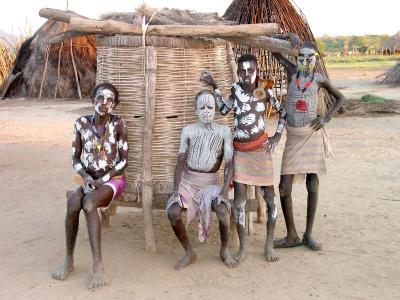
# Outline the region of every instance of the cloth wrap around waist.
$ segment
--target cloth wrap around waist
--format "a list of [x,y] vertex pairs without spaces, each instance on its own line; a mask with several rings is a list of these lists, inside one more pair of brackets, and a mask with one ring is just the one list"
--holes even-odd
[[302,127],[291,127],[287,126],[287,138],[282,158],[281,175],[291,174],[295,176],[293,183],[298,183],[303,182],[306,173],[326,174],[327,170],[326,165],[325,158],[332,155],[332,150],[329,139],[328,133],[324,127],[317,131],[308,126]]
[[182,176],[178,191],[179,198],[169,197],[166,209],[167,211],[175,202],[181,207],[187,209],[187,222],[186,226],[194,219],[199,219],[199,241],[204,242],[208,235],[211,226],[212,216],[212,209],[211,204],[214,199],[218,197],[218,205],[222,202],[224,203],[230,212],[230,204],[228,200],[218,196],[220,196],[222,189],[218,184],[218,177],[217,173],[202,173],[193,171],[185,167]]

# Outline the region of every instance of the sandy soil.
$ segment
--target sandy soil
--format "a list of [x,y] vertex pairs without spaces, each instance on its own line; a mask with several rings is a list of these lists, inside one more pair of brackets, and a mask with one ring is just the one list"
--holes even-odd
[[378,77],[388,71],[388,68],[376,68],[372,69],[366,68],[352,69],[348,68],[346,69],[328,69],[328,72],[333,84],[341,90],[347,99],[360,99],[363,95],[372,94],[392,100],[400,100],[400,86],[396,86],[384,84],[379,84],[379,79]]
[[[320,199],[314,234],[324,247],[322,252],[313,252],[303,247],[276,250],[281,260],[277,263],[267,263],[262,256],[265,237],[265,225],[255,224],[256,233],[248,238],[248,260],[237,269],[229,270],[218,260],[219,235],[214,219],[212,235],[205,246],[196,240],[196,224],[190,225],[190,234],[199,258],[196,264],[182,271],[175,271],[172,266],[183,253],[170,227],[165,212],[156,211],[154,217],[157,253],[145,252],[141,210],[122,207],[112,219],[112,227],[103,231],[103,255],[107,271],[113,278],[111,285],[96,291],[88,291],[85,286],[85,279],[91,267],[90,248],[86,232],[86,223],[82,213],[76,251],[75,270],[65,282],[52,280],[50,274],[63,259],[64,241],[65,191],[73,187],[73,171],[70,165],[70,139],[74,119],[89,108],[83,103],[59,102],[2,101],[0,105],[0,178],[2,185],[2,198],[0,249],[0,299],[104,299],[265,299],[395,299],[400,292],[398,281],[400,277],[400,197],[400,154],[399,115],[366,118],[356,117],[336,118],[328,125],[334,146],[336,156],[328,160],[329,175],[320,178]],[[305,186],[295,186],[293,192],[296,223],[300,234],[304,231],[306,210]],[[275,237],[282,237],[286,232],[280,206]],[[274,157],[276,175],[279,171],[283,141]]]

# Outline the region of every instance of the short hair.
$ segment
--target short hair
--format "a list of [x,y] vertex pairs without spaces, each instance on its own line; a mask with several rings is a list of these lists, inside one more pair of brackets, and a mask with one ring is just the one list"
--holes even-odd
[[258,64],[257,61],[257,57],[254,55],[250,53],[244,53],[246,54],[242,54],[239,58],[237,62],[237,64],[239,64],[245,62],[252,61],[256,63],[256,65]]
[[118,106],[119,102],[119,93],[117,89],[113,84],[106,82],[98,84],[94,87],[91,97],[92,99],[92,104],[94,101],[95,96],[100,89],[108,89],[112,91],[114,93],[115,97],[114,101]]
[[195,107],[197,110],[197,102],[200,96],[207,94],[211,95],[214,99],[215,101],[215,97],[214,93],[209,90],[202,90],[198,92],[195,97],[196,104]]
[[314,42],[310,41],[304,41],[302,44],[301,48],[306,48],[315,50],[317,53],[318,51],[317,45]]

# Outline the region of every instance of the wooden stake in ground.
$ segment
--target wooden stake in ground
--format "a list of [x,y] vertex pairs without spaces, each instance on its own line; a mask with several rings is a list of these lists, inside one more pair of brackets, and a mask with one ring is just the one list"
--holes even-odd
[[73,66],[74,71],[75,79],[76,82],[78,95],[80,100],[82,100],[81,90],[80,87],[79,80],[77,72],[77,70],[74,58],[73,49],[73,43],[71,38],[70,43],[70,50],[71,58]]
[[152,145],[153,141],[154,127],[156,84],[157,54],[155,47],[151,46],[146,48],[145,67],[145,95],[146,103],[144,119],[144,127],[142,151],[143,163],[143,170],[142,199],[142,205],[144,217],[144,224],[145,246],[147,251],[155,252],[156,248],[153,229],[153,219],[152,206],[153,202],[152,159]]
[[45,66],[42,78],[39,94],[38,98],[39,98],[40,101],[42,97],[42,92],[46,75],[47,73],[48,62],[50,50],[50,46],[47,46],[45,50],[46,54]]

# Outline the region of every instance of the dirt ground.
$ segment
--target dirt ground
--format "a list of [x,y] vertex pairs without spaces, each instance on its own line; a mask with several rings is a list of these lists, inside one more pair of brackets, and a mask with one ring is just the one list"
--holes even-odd
[[[320,200],[315,225],[314,235],[323,245],[323,252],[313,252],[303,247],[277,250],[281,261],[268,264],[262,256],[265,239],[265,225],[255,223],[256,233],[248,238],[248,259],[238,269],[228,269],[218,260],[219,236],[215,220],[211,237],[204,246],[196,240],[196,224],[190,225],[190,235],[199,258],[197,263],[181,271],[174,271],[173,264],[184,253],[174,236],[163,211],[155,211],[154,217],[157,253],[149,253],[144,250],[143,220],[141,210],[121,207],[112,219],[112,227],[104,230],[102,248],[107,272],[113,279],[110,285],[95,291],[86,290],[85,279],[91,267],[90,248],[86,232],[86,223],[82,213],[76,251],[75,270],[66,281],[59,282],[52,279],[49,274],[63,261],[64,241],[65,191],[74,187],[73,177],[74,173],[70,164],[70,143],[73,120],[89,108],[87,104],[72,102],[37,102],[30,100],[0,101],[0,180],[2,184],[1,205],[4,209],[0,212],[2,232],[0,236],[0,299],[9,299],[215,299],[396,299],[400,292],[398,281],[400,277],[400,192],[400,149],[400,114],[369,117],[341,117],[333,119],[328,126],[336,155],[328,160],[328,175],[320,178]],[[300,234],[304,231],[306,210],[305,186],[295,186],[293,192],[296,223]],[[284,137],[274,156],[276,188],[277,186]],[[283,237],[286,231],[280,205],[275,237]]]

